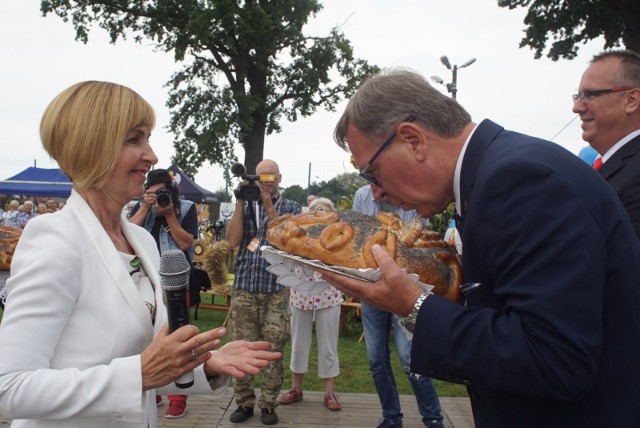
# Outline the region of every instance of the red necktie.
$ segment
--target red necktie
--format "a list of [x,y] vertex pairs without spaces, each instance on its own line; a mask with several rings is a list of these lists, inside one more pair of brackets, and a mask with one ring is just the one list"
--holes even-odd
[[597,171],[600,169],[603,164],[602,157],[598,157],[594,162],[592,166],[593,169]]

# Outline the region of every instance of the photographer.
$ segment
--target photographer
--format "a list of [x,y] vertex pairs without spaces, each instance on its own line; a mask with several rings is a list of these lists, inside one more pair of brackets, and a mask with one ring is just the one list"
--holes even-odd
[[[154,238],[161,254],[168,249],[181,249],[185,254],[190,265],[192,260],[193,252],[193,242],[198,233],[198,226],[197,209],[193,201],[181,200],[178,187],[171,172],[164,169],[156,169],[148,172],[142,204],[138,203],[132,210],[129,221],[145,228]],[[164,416],[168,418],[178,418],[184,416],[187,410],[187,395],[168,395],[169,405]],[[161,402],[161,397],[157,395],[156,400],[159,406]],[[190,294],[195,292],[190,290]]]
[[[277,164],[271,160],[263,160],[256,167],[257,176],[247,176],[243,165],[237,165],[232,168],[233,174],[244,178],[236,190],[236,207],[227,227],[227,239],[232,247],[239,247],[231,299],[229,328],[232,340],[243,338],[257,338],[272,343],[272,351],[281,351],[289,339],[290,329],[289,290],[276,283],[276,276],[267,271],[268,262],[261,257],[260,246],[267,245],[266,236],[268,222],[287,213],[295,215],[301,213],[301,206],[297,203],[283,198],[278,191],[281,175]],[[256,399],[252,375],[233,382],[235,397],[238,407],[230,417],[231,422],[236,423],[244,422],[254,414],[254,407],[256,403],[261,411],[261,422],[266,425],[274,425],[279,421],[274,409],[278,404],[277,399],[283,383],[284,371],[283,360],[278,360],[269,364],[262,372],[261,395]]]

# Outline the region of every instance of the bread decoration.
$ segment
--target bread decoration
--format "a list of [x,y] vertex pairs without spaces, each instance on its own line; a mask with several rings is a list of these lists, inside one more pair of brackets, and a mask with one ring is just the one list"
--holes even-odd
[[379,243],[394,258],[401,268],[405,268],[407,272],[418,274],[420,282],[434,286],[433,292],[454,301],[460,301],[461,297],[459,287],[462,281],[462,270],[454,250],[434,232],[425,228],[418,217],[407,225],[397,215],[389,213],[381,213],[375,216],[369,216],[353,211],[311,211],[293,216],[289,214],[281,216],[270,222],[266,238],[270,244],[290,254],[310,259],[318,260],[328,265],[352,268],[378,268],[372,253],[372,246]]
[[17,244],[22,232],[21,230],[7,226],[0,226],[0,270],[10,270],[11,261]]

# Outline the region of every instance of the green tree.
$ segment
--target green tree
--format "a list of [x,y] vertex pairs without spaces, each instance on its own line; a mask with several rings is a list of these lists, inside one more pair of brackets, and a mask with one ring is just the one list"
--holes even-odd
[[[357,172],[352,173],[343,173],[327,181],[315,182],[311,183],[309,187],[309,194],[313,194],[320,197],[324,197],[331,200],[337,208],[342,207],[342,209],[350,209],[355,191],[360,187],[366,183]],[[293,185],[281,191],[284,197],[306,205],[307,191],[298,185]]]
[[298,185],[292,185],[282,191],[282,196],[288,199],[299,203],[304,206],[306,203],[306,197],[307,197],[305,189]]
[[[319,186],[320,190],[316,193],[320,196],[325,197],[333,201],[336,206],[348,207],[350,209],[355,191],[360,187],[366,184],[366,181],[356,172],[340,174],[326,182],[321,182]],[[346,203],[347,201],[351,201],[351,203]]]
[[339,28],[332,29],[329,35],[322,37],[306,36],[302,31],[309,18],[316,15],[323,7],[315,0],[41,0],[43,16],[53,12],[65,21],[71,20],[76,30],[76,39],[86,43],[90,29],[95,23],[109,32],[112,44],[131,36],[136,42],[151,41],[161,51],[172,52],[176,61],[182,63],[182,69],[174,74],[168,83],[169,97],[167,104],[171,110],[170,130],[175,134],[174,146],[176,153],[172,160],[180,165],[187,173],[194,175],[204,162],[221,164],[226,171],[235,160],[233,145],[238,142],[246,149],[244,162],[249,173],[253,173],[257,164],[263,157],[265,135],[280,131],[280,120],[293,121],[311,115],[320,107],[334,112],[334,105],[352,94],[363,79],[377,69],[363,60],[354,58],[351,45]]
[[220,202],[232,202],[231,197],[232,195],[233,189],[231,189],[219,188],[213,192]]
[[640,2],[636,0],[566,0],[562,1],[550,0],[498,0],[498,6],[513,9],[520,7],[529,7],[528,12],[524,20],[526,26],[525,35],[520,43],[520,47],[528,46],[534,50],[536,59],[540,58],[549,44],[548,57],[555,61],[561,58],[573,59],[577,54],[578,46],[603,35],[605,41],[604,48],[618,47],[622,44],[629,49],[640,52]]

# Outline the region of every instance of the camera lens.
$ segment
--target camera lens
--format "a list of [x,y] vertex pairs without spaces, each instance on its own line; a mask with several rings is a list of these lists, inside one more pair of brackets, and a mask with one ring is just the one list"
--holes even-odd
[[157,195],[156,201],[159,206],[164,207],[168,206],[171,202],[171,196],[170,191],[163,189],[156,191],[156,197]]

